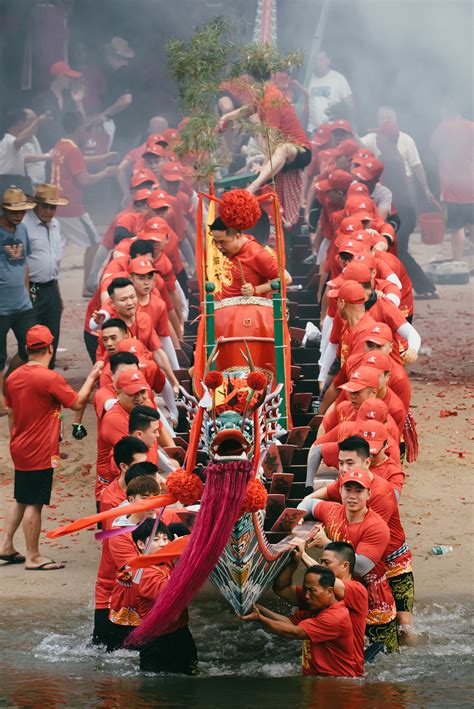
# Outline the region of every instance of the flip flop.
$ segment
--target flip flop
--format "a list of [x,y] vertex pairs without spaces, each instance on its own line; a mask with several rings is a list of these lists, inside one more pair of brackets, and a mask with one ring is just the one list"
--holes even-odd
[[52,570],[57,570],[65,568],[65,564],[63,564],[53,561],[49,561],[35,567],[25,567],[25,570],[43,570],[47,571]]
[[26,558],[18,552],[14,552],[13,554],[7,555],[0,555],[0,561],[7,562],[2,565],[4,566],[14,564],[18,564],[26,562]]

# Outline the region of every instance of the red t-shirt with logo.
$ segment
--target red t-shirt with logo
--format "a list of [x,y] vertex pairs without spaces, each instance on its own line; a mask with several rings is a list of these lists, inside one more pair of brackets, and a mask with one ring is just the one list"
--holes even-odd
[[76,178],[83,173],[87,173],[87,169],[82,151],[79,148],[73,140],[69,138],[62,138],[56,144],[53,149],[52,156],[52,165],[51,182],[59,187],[61,197],[66,197],[69,201],[69,205],[58,207],[56,216],[61,217],[80,217],[86,212],[83,202],[83,189]]
[[39,364],[25,364],[14,371],[7,379],[5,385],[7,407],[12,409],[14,421],[10,436],[10,450],[15,469],[22,471],[44,470],[57,467],[59,463],[59,442],[61,406],[71,408],[77,400],[78,394],[74,391],[60,374]]
[[170,335],[168,315],[166,304],[158,294],[152,291],[151,291],[149,300],[147,304],[139,304],[139,310],[148,314],[152,321],[155,330],[158,336],[169,337]]
[[354,637],[349,612],[344,603],[339,601],[315,614],[313,611],[297,610],[290,618],[292,623],[301,627],[309,639],[303,641],[302,661],[302,670],[304,675],[317,676],[339,676],[356,677],[356,671],[354,657]]
[[367,624],[381,624],[389,622],[395,618],[396,614],[395,603],[385,573],[385,559],[390,541],[390,532],[387,524],[374,510],[368,509],[362,522],[349,523],[346,516],[344,505],[331,502],[320,501],[315,503],[313,510],[313,516],[324,523],[327,536],[333,541],[345,541],[351,543],[356,553],[364,556],[374,562],[374,567],[361,578],[369,591],[369,610]]
[[225,265],[224,268],[228,267],[229,271],[229,279],[230,283],[224,282],[221,291],[217,296],[219,300],[241,295],[241,289],[244,284],[242,277],[242,271],[246,283],[250,283],[255,287],[271,280],[279,277],[279,269],[277,260],[274,255],[268,251],[252,238],[246,240],[236,255],[230,258],[224,258]]
[[[127,326],[127,338],[137,338],[150,353],[150,359],[152,353],[161,346],[159,338],[155,331],[151,318],[148,314],[137,309],[134,322],[129,326]],[[101,336],[99,336],[96,358],[97,361],[106,359],[106,350]],[[110,300],[101,307],[108,312],[111,318],[121,318],[112,306]]]
[[272,128],[276,129],[282,133],[284,138],[294,144],[310,148],[310,142],[301,124],[294,108],[291,103],[279,89],[274,84],[268,83],[265,89],[263,97],[258,102],[258,116],[262,122]]

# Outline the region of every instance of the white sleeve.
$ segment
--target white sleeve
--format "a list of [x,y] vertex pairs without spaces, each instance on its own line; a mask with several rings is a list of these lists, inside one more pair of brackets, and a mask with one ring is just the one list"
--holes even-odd
[[343,74],[340,74],[339,88],[340,98],[343,99],[347,98],[352,95],[352,92],[349,84],[346,78]]
[[384,297],[391,301],[398,309],[400,305],[400,298],[394,293],[388,293],[390,294],[385,294]]
[[383,185],[379,185],[379,199],[377,205],[378,208],[386,209],[390,210],[392,203],[392,193],[390,189]]
[[414,140],[410,135],[404,134],[403,138],[404,144],[404,154],[407,164],[412,168],[416,166],[421,164],[421,160]]
[[[100,329],[101,325],[97,323],[93,317],[92,316],[89,322],[89,328],[94,332]],[[104,315],[104,324],[109,318],[110,320],[110,313],[105,310],[100,309],[97,313]]]
[[363,555],[355,553],[356,560],[354,569],[355,573],[359,576],[363,576],[369,572],[375,565],[373,561],[367,557]]
[[325,382],[328,376],[331,367],[336,357],[337,351],[337,344],[329,342],[323,357],[318,378],[318,382],[319,381]]
[[406,322],[398,328],[397,333],[402,337],[407,340],[409,349],[414,349],[418,354],[421,344],[421,338],[418,332],[409,322]]
[[324,355],[324,354],[329,343],[329,338],[331,333],[334,320],[331,316],[326,315],[323,322],[321,337],[320,350],[320,357],[318,363],[321,367]]
[[398,277],[395,273],[392,272],[387,278],[386,280],[387,280],[395,284],[400,291],[402,290],[402,285]]
[[369,133],[364,136],[360,138],[361,143],[370,150],[376,154],[377,147],[376,142],[376,133]]

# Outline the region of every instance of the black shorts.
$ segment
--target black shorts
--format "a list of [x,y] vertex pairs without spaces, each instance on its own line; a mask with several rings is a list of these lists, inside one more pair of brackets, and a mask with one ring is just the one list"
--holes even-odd
[[144,645],[140,649],[140,669],[143,671],[159,673],[162,672],[167,672],[191,675],[196,673],[197,659],[197,652],[193,637],[187,625],[171,633],[160,636],[154,640]]
[[14,498],[19,504],[34,505],[49,505],[51,495],[53,476],[53,468],[48,469],[29,471],[23,471],[15,470],[14,489]]
[[26,334],[29,329],[37,323],[36,313],[32,308],[24,311],[16,311],[6,315],[0,315],[0,371],[4,369],[7,357],[7,335],[10,329],[14,332],[18,345],[18,354],[23,361],[27,361],[26,346]]
[[384,651],[388,654],[398,652],[399,648],[397,629],[397,624],[395,619],[387,623],[377,624],[367,624],[365,633],[370,643],[377,642],[383,643],[384,647]]
[[414,602],[414,579],[412,571],[388,578],[388,580],[396,606],[397,612],[413,612]]
[[446,225],[448,229],[457,230],[469,224],[474,224],[474,203],[467,203],[463,204],[453,203],[446,203],[447,209],[447,214]]
[[308,166],[311,162],[312,158],[312,153],[310,149],[305,147],[301,150],[298,150],[297,154],[295,158],[291,163],[285,164],[281,171],[286,172],[292,170],[302,170]]

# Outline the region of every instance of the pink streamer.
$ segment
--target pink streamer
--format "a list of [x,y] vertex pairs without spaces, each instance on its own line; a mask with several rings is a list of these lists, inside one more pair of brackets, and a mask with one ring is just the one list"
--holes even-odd
[[229,538],[232,528],[239,517],[248,482],[253,468],[252,463],[245,461],[235,461],[219,464],[209,464],[206,469],[206,482],[199,512],[187,547],[174,570],[168,584],[140,625],[127,639],[126,646],[139,646],[165,633],[170,625],[185,609],[206,580],[217,562]]

